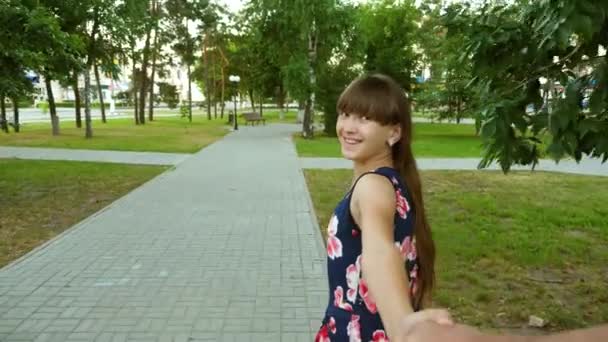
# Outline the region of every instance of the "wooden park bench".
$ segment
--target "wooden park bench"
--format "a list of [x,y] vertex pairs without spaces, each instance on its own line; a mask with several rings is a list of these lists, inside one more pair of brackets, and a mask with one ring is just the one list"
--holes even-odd
[[246,112],[241,115],[245,120],[247,124],[251,123],[252,125],[261,122],[265,125],[265,118],[264,118],[257,112]]

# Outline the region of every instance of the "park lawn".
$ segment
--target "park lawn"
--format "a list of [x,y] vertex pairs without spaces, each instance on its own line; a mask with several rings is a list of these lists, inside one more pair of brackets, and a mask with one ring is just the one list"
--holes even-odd
[[[423,176],[426,207],[437,248],[437,285],[434,300],[436,306],[449,308],[458,321],[491,329],[519,331],[527,325],[530,314],[549,320],[548,331],[583,327],[608,322],[608,208],[608,191],[597,191],[608,188],[608,177],[595,177],[536,172],[516,172],[505,175],[499,172],[449,171],[424,171]],[[351,170],[306,170],[305,173],[323,236],[334,207],[348,188],[351,181]]]
[[263,114],[264,118],[265,118],[267,123],[297,123],[297,109],[291,109],[285,112],[285,117],[282,119],[280,118],[278,109],[264,109]]
[[[482,141],[475,133],[475,126],[462,124],[414,123],[414,136],[413,143],[414,153],[416,157],[451,157],[455,158],[472,157],[480,157],[482,153]],[[338,140],[334,137],[330,137],[324,134],[320,134],[310,141],[302,138],[300,134],[294,134],[295,145],[300,157],[342,157]]]
[[50,161],[31,161],[12,159],[0,159],[0,206],[2,215],[0,215],[0,268],[16,259],[109,204],[167,169],[166,167],[80,162]]
[[84,139],[84,128],[76,128],[74,122],[62,122],[60,128],[60,136],[52,137],[50,123],[25,124],[21,133],[0,134],[0,146],[46,147],[102,150],[135,151],[166,152],[193,153],[222,138],[230,130],[226,125],[226,120],[208,120],[200,115],[193,117],[193,122],[189,123],[187,118],[173,117],[159,117],[151,122],[147,121],[145,125],[135,125],[132,119],[113,119],[104,124],[97,120],[93,121],[93,139]]
[[[285,111],[285,116],[282,120],[279,114],[279,110],[275,108],[264,108],[263,113],[262,113],[267,123],[297,123],[297,109],[290,109]],[[179,110],[160,109],[155,112],[162,115],[174,114],[172,115],[179,115]],[[207,118],[206,109],[202,110],[198,109],[193,110],[193,118],[200,117]],[[224,120],[228,122],[228,114],[233,110],[233,106],[227,106],[224,111]],[[254,110],[250,109],[238,109],[239,115],[243,112],[249,112]],[[239,116],[239,124],[244,125],[246,120]],[[217,114],[219,120],[221,116],[219,106]],[[259,107],[256,107],[256,112],[259,112]],[[212,116],[214,116],[213,107],[212,108]]]

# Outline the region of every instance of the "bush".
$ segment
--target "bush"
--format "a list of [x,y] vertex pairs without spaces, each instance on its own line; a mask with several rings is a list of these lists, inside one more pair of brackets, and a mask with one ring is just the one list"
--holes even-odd
[[181,105],[180,107],[180,111],[181,117],[187,117],[189,113],[189,109],[188,105]]
[[48,102],[39,102],[38,104],[38,108],[42,108],[41,109],[43,113],[43,114],[47,114],[48,112],[49,105]]

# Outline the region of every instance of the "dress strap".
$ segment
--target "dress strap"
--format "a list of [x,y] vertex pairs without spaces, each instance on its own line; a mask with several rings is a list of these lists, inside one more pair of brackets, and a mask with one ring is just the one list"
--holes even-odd
[[377,169],[370,171],[365,172],[358,177],[353,184],[347,194],[347,196],[351,196],[355,188],[355,187],[361,178],[368,174],[375,174],[380,175],[385,177],[392,183],[393,187],[397,188],[399,183],[398,181],[393,174],[388,170],[394,170],[390,168],[386,167],[382,167]]

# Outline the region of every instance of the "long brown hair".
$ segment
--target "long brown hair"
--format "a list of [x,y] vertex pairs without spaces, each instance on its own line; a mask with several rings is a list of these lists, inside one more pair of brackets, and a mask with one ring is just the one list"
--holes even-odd
[[435,261],[435,248],[430,227],[425,212],[421,181],[411,147],[412,131],[412,121],[409,101],[403,89],[392,79],[386,75],[376,74],[363,76],[353,81],[342,93],[337,104],[337,113],[346,113],[364,116],[383,125],[400,125],[402,134],[400,141],[392,146],[392,156],[394,164],[407,188],[413,202],[415,224],[414,229],[419,266],[417,282],[417,290],[412,299],[414,308],[421,308],[430,301],[431,294],[435,281],[434,265]]

